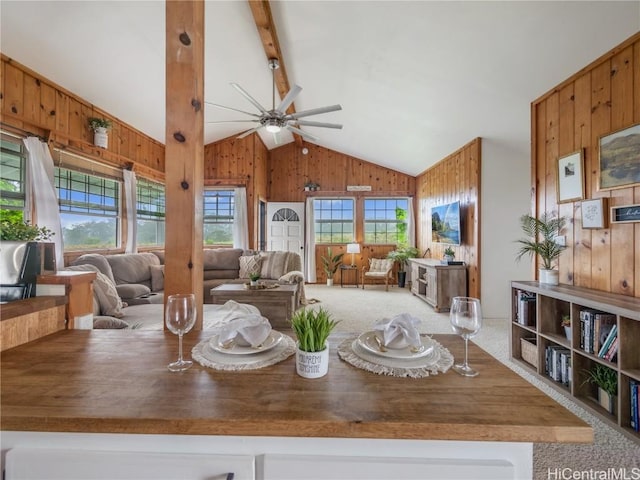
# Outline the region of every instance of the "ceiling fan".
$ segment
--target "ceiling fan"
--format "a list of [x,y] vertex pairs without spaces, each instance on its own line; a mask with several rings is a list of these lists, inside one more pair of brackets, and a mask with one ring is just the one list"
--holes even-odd
[[279,68],[279,63],[277,59],[269,59],[268,66],[272,70],[273,92],[272,110],[267,110],[239,85],[235,83],[230,84],[252,104],[257,108],[260,114],[252,113],[230,107],[208,102],[204,102],[215,107],[250,115],[253,119],[217,121],[211,121],[206,123],[226,123],[249,122],[260,124],[241,133],[237,138],[243,138],[264,127],[269,132],[273,134],[275,143],[279,144],[279,133],[283,128],[310,141],[318,141],[315,137],[297,127],[304,126],[309,126],[340,129],[344,126],[339,124],[302,120],[300,118],[341,110],[342,108],[340,104],[317,108],[291,114],[286,114],[286,110],[290,106],[303,88],[295,84],[276,108],[275,103],[276,92],[275,79],[275,70]]

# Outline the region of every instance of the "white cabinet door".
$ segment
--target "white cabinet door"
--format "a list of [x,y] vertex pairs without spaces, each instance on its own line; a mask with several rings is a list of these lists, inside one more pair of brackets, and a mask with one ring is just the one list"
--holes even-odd
[[218,455],[104,451],[72,449],[25,448],[19,447],[7,451],[5,466],[5,480],[31,480],[36,479],[59,480],[176,480],[253,480],[255,476],[254,467],[254,457],[250,455]]

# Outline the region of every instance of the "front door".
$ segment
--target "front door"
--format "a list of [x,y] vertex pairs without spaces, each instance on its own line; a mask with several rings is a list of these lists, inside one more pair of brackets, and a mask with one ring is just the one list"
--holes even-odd
[[304,202],[269,202],[267,205],[267,250],[274,251],[290,251],[298,253],[302,259],[302,265],[304,265]]

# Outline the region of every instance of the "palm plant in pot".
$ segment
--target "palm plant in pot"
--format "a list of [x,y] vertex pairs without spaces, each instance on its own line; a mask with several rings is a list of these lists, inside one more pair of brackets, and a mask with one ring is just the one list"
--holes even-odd
[[331,314],[322,307],[317,310],[305,309],[298,310],[291,318],[292,328],[297,336],[296,367],[297,373],[306,378],[318,378],[323,376],[328,372],[329,352],[327,340],[331,332],[339,322],[332,319]]
[[418,248],[399,244],[395,250],[388,252],[387,258],[392,260],[398,263],[398,285],[400,288],[404,288],[406,279],[406,269],[410,258],[414,258],[418,256],[419,252]]
[[521,246],[515,259],[520,260],[524,255],[539,256],[543,264],[539,269],[539,280],[541,284],[558,285],[558,271],[553,269],[553,265],[557,260],[562,252],[566,249],[566,245],[561,245],[556,242],[556,237],[560,234],[566,223],[566,218],[562,217],[556,216],[554,211],[550,213],[544,212],[539,219],[529,214],[521,215],[520,220],[521,227],[527,238],[516,240]]
[[330,247],[328,247],[326,256],[321,256],[322,266],[324,271],[327,277],[327,286],[333,286],[333,277],[341,264],[344,253],[339,253],[334,255]]

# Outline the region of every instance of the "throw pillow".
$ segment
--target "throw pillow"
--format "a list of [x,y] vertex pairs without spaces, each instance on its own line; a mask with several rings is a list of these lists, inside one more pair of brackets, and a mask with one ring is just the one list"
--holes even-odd
[[271,252],[261,252],[262,260],[261,277],[265,279],[278,279],[286,273],[286,268],[289,252],[281,251],[275,251]]
[[369,272],[385,272],[389,270],[393,266],[392,260],[388,259],[383,259],[372,258],[370,261],[370,265]]
[[117,318],[109,317],[99,317],[94,319],[93,324],[93,329],[120,329],[129,328],[129,324],[125,321],[121,319]]
[[94,291],[100,305],[100,311],[102,315],[112,316],[117,318],[121,318],[125,315],[122,311],[123,306],[122,301],[116,290],[115,285],[111,282],[107,276],[99,272],[96,272],[96,279],[93,283]]
[[164,290],[164,265],[150,265],[151,281],[151,290],[155,292]]
[[251,274],[257,274],[261,275],[262,258],[258,255],[252,255],[250,256],[240,256],[239,259],[240,270],[239,271],[239,278],[245,279],[250,277]]
[[119,296],[123,299],[134,299],[144,295],[148,295],[151,291],[151,290],[148,286],[140,284],[122,284],[118,285],[114,285]]

